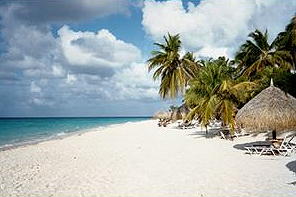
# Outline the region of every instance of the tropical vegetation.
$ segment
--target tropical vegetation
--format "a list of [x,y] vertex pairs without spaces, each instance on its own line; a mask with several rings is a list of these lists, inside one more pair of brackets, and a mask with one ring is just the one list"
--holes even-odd
[[221,120],[223,126],[228,126],[232,131],[235,127],[235,115],[238,109],[263,89],[269,85],[271,77],[278,87],[296,97],[295,81],[296,82],[295,66],[296,62],[296,15],[281,33],[270,43],[267,30],[263,32],[257,29],[249,34],[249,39],[241,45],[235,55],[234,59],[230,60],[224,57],[197,60],[190,51],[181,56],[181,45],[180,34],[164,36],[164,43],[154,43],[160,49],[151,52],[152,56],[148,61],[148,68],[149,72],[153,71],[153,80],[160,80],[159,93],[162,99],[170,98],[183,97],[184,103],[191,109],[186,118],[199,120],[206,128],[213,119]]
[[184,93],[185,88],[189,80],[189,79],[193,77],[195,72],[199,67],[192,53],[187,53],[183,56],[180,55],[181,43],[179,34],[173,36],[169,34],[164,37],[165,42],[164,44],[158,43],[153,43],[159,47],[160,51],[152,51],[152,56],[148,61],[148,70],[150,71],[154,69],[153,80],[161,79],[159,93],[162,98],[173,98],[177,97],[180,93]]

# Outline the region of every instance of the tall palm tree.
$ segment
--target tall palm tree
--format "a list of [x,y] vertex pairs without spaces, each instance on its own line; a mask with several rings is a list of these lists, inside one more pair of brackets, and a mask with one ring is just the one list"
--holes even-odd
[[178,94],[183,93],[186,85],[189,79],[194,76],[195,70],[199,67],[192,53],[186,53],[182,58],[180,54],[181,47],[181,43],[179,34],[173,35],[168,34],[168,35],[164,37],[165,44],[158,43],[154,43],[160,50],[151,52],[152,56],[148,61],[148,71],[155,70],[153,76],[154,80],[160,79],[160,86],[159,93],[162,98],[175,98]]
[[232,68],[228,65],[228,61],[222,61],[222,59],[218,60],[206,61],[204,67],[200,71],[195,79],[191,80],[190,87],[187,91],[185,95],[185,100],[186,104],[192,108],[187,118],[190,119],[196,118],[200,120],[202,124],[207,127],[210,121],[216,118],[221,120],[223,123],[223,125],[229,125],[233,131],[235,124],[234,118],[237,106],[242,102],[246,101],[246,100],[250,95],[256,84],[252,82],[240,82],[237,80],[232,79]]
[[280,50],[289,51],[293,59],[293,63],[295,66],[296,62],[296,16],[294,16],[291,20],[291,21],[286,27],[284,32],[280,32],[277,37],[275,41],[277,49]]
[[280,67],[288,70],[294,66],[291,63],[292,57],[288,51],[282,50],[276,50],[276,40],[269,44],[268,41],[268,34],[266,30],[263,34],[260,30],[255,30],[255,32],[251,32],[248,36],[252,39],[246,41],[240,48],[235,57],[235,60],[238,64],[238,69],[242,75],[243,74],[249,76],[253,75],[267,67]]
[[201,67],[200,61],[196,60],[193,53],[192,52],[188,52],[182,57],[181,61],[181,65],[180,65],[184,70],[187,82],[191,79],[195,77],[196,77],[197,74]]

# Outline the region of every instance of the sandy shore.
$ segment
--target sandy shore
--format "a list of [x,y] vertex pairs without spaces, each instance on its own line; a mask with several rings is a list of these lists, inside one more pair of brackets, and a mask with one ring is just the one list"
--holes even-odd
[[185,130],[179,130],[171,128],[158,128],[154,120],[124,124],[98,131],[89,132],[79,135],[71,136],[61,140],[54,140],[28,146],[0,152],[0,196],[107,196],[250,196],[295,196],[296,186],[290,183],[296,182],[296,174],[289,169],[296,164],[296,158],[295,154],[290,157],[283,157],[248,155],[237,147],[241,144],[261,140],[260,136],[255,137],[245,136],[232,141],[222,140],[218,136],[207,140],[199,129]]

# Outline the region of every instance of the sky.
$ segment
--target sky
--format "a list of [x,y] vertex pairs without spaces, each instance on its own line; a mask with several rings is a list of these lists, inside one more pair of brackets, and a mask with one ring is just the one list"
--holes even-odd
[[256,29],[264,31],[267,29],[271,40],[281,31],[295,14],[296,6],[296,0],[172,0],[63,0],[0,0],[0,117],[45,116],[149,116],[160,110],[165,110],[169,105],[180,104],[181,99],[162,101],[158,94],[159,81],[153,81],[147,70],[146,62],[154,48],[153,43],[162,41],[164,35],[168,33],[181,35],[182,45],[182,52],[189,51],[194,52],[197,58],[225,56],[232,58],[239,47],[247,38],[248,34]]

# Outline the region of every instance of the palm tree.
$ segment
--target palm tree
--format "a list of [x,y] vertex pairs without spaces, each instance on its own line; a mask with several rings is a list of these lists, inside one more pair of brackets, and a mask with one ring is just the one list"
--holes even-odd
[[181,60],[181,66],[186,74],[186,79],[187,83],[190,79],[192,79],[196,76],[198,72],[201,67],[200,61],[197,61],[192,52],[187,52],[183,57]]
[[221,120],[224,125],[229,125],[233,131],[235,124],[234,118],[237,106],[241,103],[245,101],[250,95],[255,86],[255,83],[246,81],[242,82],[232,79],[233,68],[230,67],[228,61],[224,60],[220,58],[221,59],[206,61],[204,67],[200,71],[197,77],[190,81],[190,87],[187,91],[185,95],[185,101],[188,106],[192,108],[192,109],[186,118],[191,119],[196,118],[200,120],[203,125],[207,127],[210,121],[216,118]]
[[235,60],[238,64],[238,69],[241,74],[248,76],[254,75],[258,72],[262,70],[267,67],[279,67],[283,68],[287,70],[292,68],[293,66],[291,63],[292,57],[288,51],[282,50],[276,50],[277,39],[270,44],[268,42],[268,34],[266,30],[263,34],[260,30],[255,30],[255,32],[250,33],[249,36],[252,40],[247,40],[240,48],[235,57]]
[[183,93],[186,85],[189,79],[194,76],[194,72],[195,73],[198,66],[197,62],[194,57],[192,53],[187,53],[182,57],[180,57],[181,43],[180,39],[179,34],[173,35],[168,34],[168,37],[164,36],[165,44],[158,43],[154,43],[160,50],[151,52],[152,56],[148,61],[148,71],[155,70],[153,76],[154,80],[160,79],[160,86],[159,93],[162,98],[175,98],[178,94]]
[[275,41],[277,49],[280,50],[289,51],[293,59],[293,63],[291,64],[295,65],[296,63],[296,16],[294,16],[291,20],[291,21],[286,27],[284,32],[280,32],[277,37]]

